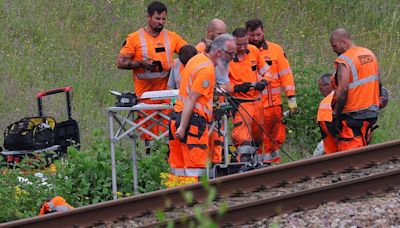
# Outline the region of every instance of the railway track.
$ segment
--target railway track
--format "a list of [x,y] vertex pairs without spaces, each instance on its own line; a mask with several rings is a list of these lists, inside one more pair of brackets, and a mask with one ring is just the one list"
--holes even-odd
[[[339,153],[265,168],[215,179],[208,183],[217,190],[217,199],[212,206],[205,210],[207,215],[220,225],[235,225],[250,224],[257,220],[273,216],[277,214],[315,207],[325,202],[350,199],[400,188],[400,141],[387,142],[343,153]],[[78,208],[71,211],[0,224],[0,227],[58,227],[63,226],[67,227],[76,226],[80,227],[109,226],[121,227],[125,225],[150,227],[167,225],[167,221],[160,222],[155,219],[156,211],[164,211],[165,215],[174,214],[165,219],[174,222],[176,227],[186,227],[188,221],[196,222],[195,216],[189,210],[207,198],[208,192],[200,183],[177,188],[164,190]],[[221,216],[218,210],[219,203],[228,201],[228,210]],[[183,192],[189,192],[193,194],[194,203],[187,204]],[[352,178],[343,177],[348,174],[352,174]],[[228,200],[236,199],[236,203],[232,203]],[[258,196],[258,199],[251,199],[252,196]],[[270,193],[261,197],[263,192]],[[302,189],[295,188],[304,185]],[[359,173],[358,177],[352,173]],[[316,185],[312,183],[321,182]]]

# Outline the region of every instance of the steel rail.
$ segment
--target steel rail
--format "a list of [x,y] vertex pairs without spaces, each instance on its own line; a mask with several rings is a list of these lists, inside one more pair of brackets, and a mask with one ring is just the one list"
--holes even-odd
[[[220,226],[234,226],[247,224],[251,224],[262,219],[268,218],[279,214],[314,208],[321,204],[328,202],[354,199],[369,195],[380,193],[400,188],[400,169],[394,170],[355,179],[328,185],[328,186],[319,187],[275,197],[271,197],[266,199],[249,202],[244,202],[240,205],[229,207],[226,213],[222,215],[216,210],[204,213]],[[169,222],[174,224],[174,227],[188,227],[188,223],[196,224],[198,222],[193,214],[185,217],[146,225],[139,227],[165,227]]]
[[[327,174],[360,168],[385,162],[391,160],[396,159],[400,157],[400,140],[373,145],[350,151],[317,157],[265,168],[253,170],[243,173],[217,178],[209,181],[210,185],[217,188],[217,193],[219,197],[228,197],[236,192],[251,191],[259,188],[272,187],[285,183],[296,182],[302,179],[323,176]],[[175,206],[186,205],[182,192],[187,191],[191,191],[196,202],[202,202],[207,196],[207,192],[200,183],[148,193],[116,200],[104,202],[92,205],[81,207],[70,211],[62,212],[0,224],[0,227],[70,227],[75,225],[84,226],[90,226],[99,221],[114,221],[123,215],[129,217],[139,216],[150,211],[154,212]]]

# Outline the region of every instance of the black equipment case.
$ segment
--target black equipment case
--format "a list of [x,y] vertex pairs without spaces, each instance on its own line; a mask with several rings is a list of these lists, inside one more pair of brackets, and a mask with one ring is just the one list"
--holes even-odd
[[53,94],[64,93],[66,94],[66,102],[68,119],[64,121],[56,123],[51,135],[51,139],[47,140],[47,147],[40,144],[36,146],[27,147],[28,143],[26,143],[20,147],[17,145],[13,145],[13,142],[5,139],[4,145],[6,150],[2,151],[0,149],[0,154],[4,156],[8,164],[18,162],[25,156],[34,157],[39,153],[46,153],[46,161],[48,156],[47,151],[53,151],[57,153],[57,156],[61,156],[67,152],[68,146],[75,145],[79,150],[80,140],[80,135],[77,121],[72,118],[72,113],[70,93],[71,93],[73,87],[66,87],[62,88],[37,93],[38,112],[39,116],[35,117],[24,118],[11,125],[6,129],[5,133],[11,134],[9,127],[26,119],[32,120],[39,119],[53,119],[50,117],[43,117],[43,105],[42,98]]
[[56,123],[55,129],[54,144],[56,145],[60,145],[60,153],[67,153],[67,147],[72,145],[76,145],[79,150],[80,142],[80,136],[79,129],[77,121],[72,118],[72,114],[71,101],[70,94],[72,90],[72,87],[66,87],[47,91],[37,93],[38,108],[39,116],[43,116],[43,107],[42,98],[51,95],[61,93],[66,93],[66,103],[67,109],[68,119],[64,121]]

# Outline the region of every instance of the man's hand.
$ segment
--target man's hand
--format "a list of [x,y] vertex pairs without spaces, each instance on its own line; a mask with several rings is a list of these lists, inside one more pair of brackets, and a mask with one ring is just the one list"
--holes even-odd
[[333,125],[333,130],[332,128],[333,132],[332,133],[335,138],[338,138],[341,132],[343,127],[342,122],[338,116],[334,116],[333,119],[332,123]]
[[264,79],[260,80],[262,81],[256,83],[254,87],[256,90],[261,91],[265,89],[265,88],[268,84],[268,82]]
[[234,92],[241,92],[245,93],[249,91],[251,89],[252,85],[250,82],[245,82],[241,84],[239,84],[234,86]]
[[154,70],[156,69],[156,65],[153,64],[151,60],[141,60],[143,61],[139,61],[140,65],[140,67],[141,67],[148,70]]
[[178,128],[175,133],[174,136],[176,139],[182,140],[185,136],[185,129],[181,128],[183,127],[178,127]]
[[289,114],[290,116],[296,114],[300,113],[299,112],[296,100],[296,97],[294,96],[292,96],[288,98],[288,107],[290,112]]

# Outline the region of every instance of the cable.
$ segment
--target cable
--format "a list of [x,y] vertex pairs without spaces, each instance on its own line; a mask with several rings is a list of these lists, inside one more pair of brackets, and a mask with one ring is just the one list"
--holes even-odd
[[[240,106],[253,121],[270,140],[277,146],[278,146],[279,150],[280,151],[288,157],[291,161],[295,161],[286,151],[282,149],[279,145],[265,129],[256,121],[254,119],[247,110],[242,107],[240,103],[239,102],[237,106],[236,104],[231,95],[230,95],[222,88],[218,85],[215,87],[217,88],[217,92],[222,94],[222,95],[228,99],[228,100],[238,111],[240,113],[238,106]],[[253,142],[255,141],[252,138]],[[244,118],[242,114],[241,114],[243,118]]]
[[[243,120],[243,121],[244,122],[247,128],[249,130],[250,136],[251,137],[252,143],[255,146],[256,146],[256,144],[254,138],[251,136],[251,133],[252,132],[251,129],[248,123],[246,121],[242,113],[238,110],[237,106],[235,107],[237,109],[238,112],[241,116]],[[221,91],[222,93],[221,94],[225,97],[227,96],[225,94],[227,94],[225,90],[225,94],[223,93],[223,89],[221,87],[219,87],[219,85],[217,84],[218,88],[222,89]],[[218,89],[216,89],[216,91],[217,93],[221,93],[218,91]],[[253,121],[255,120],[252,117]],[[217,88],[217,87],[214,87]],[[229,102],[232,103],[232,102]],[[234,118],[234,116],[233,117]]]

